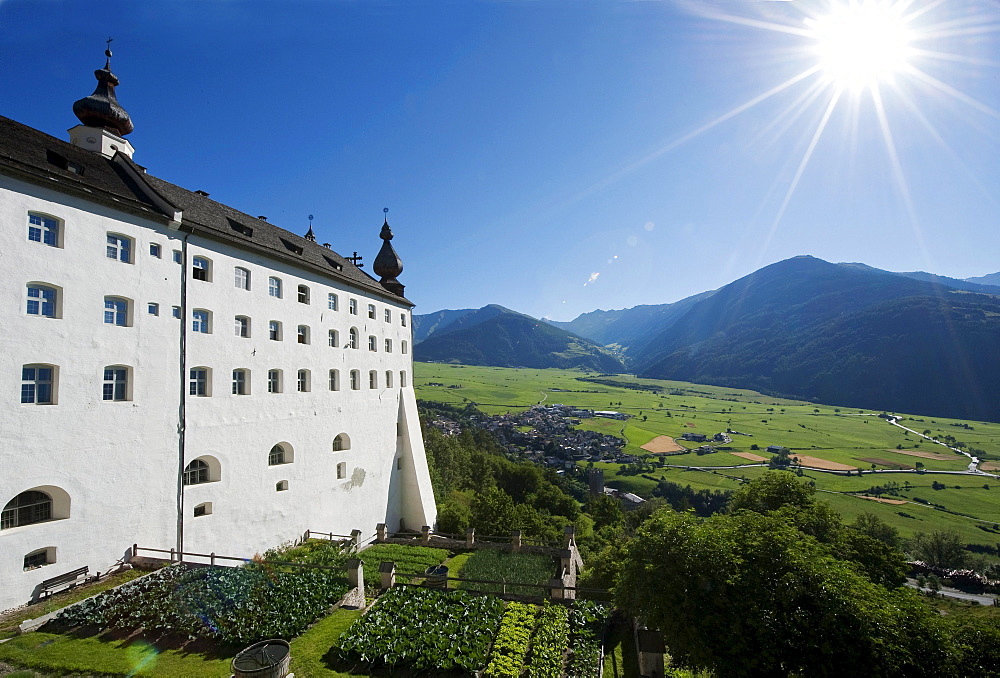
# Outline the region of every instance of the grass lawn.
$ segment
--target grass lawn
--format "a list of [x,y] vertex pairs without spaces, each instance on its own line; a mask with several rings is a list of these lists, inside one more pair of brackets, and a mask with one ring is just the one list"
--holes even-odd
[[129,569],[111,576],[96,583],[78,586],[70,590],[55,594],[38,603],[0,617],[0,639],[12,637],[17,634],[17,628],[25,620],[37,618],[104,591],[146,574],[143,570]]
[[357,610],[338,609],[327,617],[321,620],[306,632],[291,641],[291,670],[299,678],[330,678],[348,676],[349,674],[333,670],[326,661],[325,657],[342,633],[357,619],[361,616],[361,611]]
[[78,637],[38,631],[19,636],[0,644],[0,660],[19,666],[59,674],[71,673],[152,676],[159,678],[226,678],[231,675],[231,662],[238,649],[207,653],[182,649],[159,649],[156,645],[145,640],[116,639],[99,636]]

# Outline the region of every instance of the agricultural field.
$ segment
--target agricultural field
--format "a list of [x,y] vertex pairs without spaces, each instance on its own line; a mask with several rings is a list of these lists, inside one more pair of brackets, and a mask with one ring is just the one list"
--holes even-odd
[[[521,369],[414,363],[414,384],[419,399],[457,404],[473,403],[488,415],[523,410],[540,403],[570,405],[579,409],[614,410],[632,415],[625,421],[597,418],[583,419],[578,428],[619,436],[627,441],[623,452],[673,466],[702,468],[706,471],[663,466],[643,474],[621,473],[622,464],[594,464],[605,471],[605,484],[649,498],[660,478],[697,489],[731,490],[765,471],[752,457],[770,458],[769,444],[791,448],[791,456],[807,456],[835,468],[854,468],[865,472],[860,477],[804,470],[804,479],[814,482],[820,494],[850,522],[863,512],[874,513],[909,536],[918,531],[956,529],[967,542],[996,546],[1000,536],[993,523],[1000,521],[1000,479],[987,476],[943,475],[932,471],[964,471],[969,458],[886,422],[877,412],[771,397],[753,391],[664,380],[639,379],[629,375],[599,375],[578,370]],[[981,452],[980,459],[1000,463],[1000,424],[932,417],[926,414],[892,413],[900,416],[900,425],[942,440],[958,440]],[[680,440],[683,433],[713,434],[733,430],[730,443],[713,443],[729,449],[709,454],[652,454],[641,447],[665,435],[690,449],[702,444]],[[896,496],[883,496],[908,503],[890,504],[848,495],[892,482],[899,484]],[[932,489],[934,481],[944,485],[944,489]]]
[[[492,549],[481,549],[472,553],[459,569],[450,575],[461,578],[509,582],[516,582],[524,584],[548,585],[555,572],[555,564],[552,557],[542,555],[506,552]],[[509,585],[505,587],[508,593],[522,595],[535,596],[546,593],[537,587]],[[470,582],[458,582],[458,587],[466,590],[477,591],[496,591],[496,585]]]

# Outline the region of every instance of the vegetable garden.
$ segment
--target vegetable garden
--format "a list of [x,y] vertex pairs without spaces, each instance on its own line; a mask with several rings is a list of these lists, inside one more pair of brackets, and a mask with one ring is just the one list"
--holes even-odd
[[598,676],[601,651],[601,638],[608,610],[592,601],[577,601],[569,608],[547,603],[540,605],[513,602],[506,605],[493,596],[469,594],[463,591],[441,591],[410,586],[398,586],[383,595],[375,606],[343,634],[334,650],[345,666],[393,671],[408,670],[433,674],[466,674],[479,671],[490,678],[515,678],[524,674],[536,678],[557,678],[562,675],[589,678]]
[[178,563],[84,601],[60,614],[56,622],[63,626],[129,630],[142,628],[146,631],[218,640],[225,643],[248,644],[267,638],[290,638],[296,636],[344,596],[348,589],[344,573],[336,570],[304,569],[294,572],[273,571],[258,565],[239,568],[215,567],[193,567]]

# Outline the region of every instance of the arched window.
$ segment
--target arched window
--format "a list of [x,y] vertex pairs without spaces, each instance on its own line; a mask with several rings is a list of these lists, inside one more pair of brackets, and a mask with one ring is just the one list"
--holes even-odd
[[211,368],[205,367],[196,367],[190,369],[189,378],[189,396],[206,397],[211,396]]
[[376,317],[376,308],[374,304],[368,304],[367,308],[368,310],[368,315],[369,319],[375,319]]
[[386,388],[392,388],[393,384],[393,373],[390,369],[385,372]]
[[387,323],[391,323],[391,317],[392,313],[390,309],[386,308],[384,311],[384,321]]
[[250,371],[246,369],[234,369],[232,375],[232,394],[237,395],[250,395]]
[[54,247],[62,247],[60,237],[61,231],[59,221],[51,217],[45,215],[33,213],[29,213],[28,218],[28,239],[33,242],[37,242]]
[[369,373],[369,389],[375,389],[378,387],[377,382],[378,371],[372,369]]
[[328,293],[328,309],[334,311],[338,311],[338,298],[337,294],[333,293]]
[[126,401],[130,399],[130,375],[131,367],[120,365],[112,365],[104,368],[103,375],[103,382],[102,399],[106,401]]
[[406,313],[402,313],[401,312],[400,317],[401,326],[406,327],[407,325],[407,317]]
[[51,365],[41,364],[22,365],[21,404],[54,404],[56,400],[55,392],[57,368]]
[[401,353],[406,354],[408,353],[408,345],[407,341],[403,340],[402,342],[401,340]]
[[104,323],[119,326],[131,326],[130,309],[129,300],[125,298],[112,296],[104,296]]
[[202,256],[195,256],[192,260],[192,278],[196,280],[211,282],[211,260]]
[[368,336],[368,345],[369,351],[377,351],[377,338],[373,335]]
[[282,393],[282,370],[278,369],[272,369],[268,371],[268,393]]
[[273,341],[280,341],[282,338],[282,326],[280,321],[272,320],[268,324],[269,334],[269,339]]
[[235,277],[235,286],[237,289],[250,290],[251,273],[248,269],[241,267],[235,267],[234,271]]
[[345,433],[339,433],[334,439],[332,443],[332,452],[342,451],[349,450],[351,446],[349,436]]
[[307,369],[300,369],[297,373],[297,392],[309,392],[311,389],[311,372]]
[[115,259],[124,263],[131,263],[132,259],[133,243],[132,239],[124,235],[112,233],[107,233],[107,237],[106,254],[107,258]]
[[357,328],[351,328],[349,332],[349,338],[347,348],[355,349],[359,348],[359,333]]
[[385,352],[390,353],[392,352],[392,341],[390,338],[386,338],[384,342],[384,348]]
[[306,304],[310,304],[310,290],[308,286],[304,285],[298,285],[297,290],[297,299],[299,303]]
[[184,471],[183,482],[184,485],[193,485],[211,482],[210,475],[210,469],[208,463],[200,459],[195,459],[187,465]]
[[357,315],[358,311],[357,310],[357,300],[353,298],[349,298],[349,313],[353,315]]
[[211,312],[204,309],[193,309],[192,314],[192,331],[196,333],[211,333]]
[[359,370],[350,370],[350,385],[352,390],[360,390],[360,374]]
[[52,497],[43,491],[30,490],[19,494],[6,504],[0,514],[0,529],[6,529],[50,520],[53,516],[52,507]]
[[407,385],[407,375],[405,371],[400,371],[400,387],[404,389]]
[[310,328],[306,325],[299,325],[297,328],[297,343],[302,344],[310,344]]
[[333,328],[328,331],[328,345],[331,347],[339,347],[339,332]]
[[250,338],[250,318],[246,316],[235,316],[235,336],[243,338]]
[[269,296],[277,298],[282,298],[282,282],[280,278],[274,277],[273,276],[269,278],[269,284],[268,288]]
[[32,282],[27,284],[27,295],[26,314],[43,317],[54,318],[60,317],[59,309],[59,296],[57,288],[43,283]]
[[280,443],[275,445],[269,450],[268,461],[268,465],[278,465],[292,463],[293,459],[292,449],[290,445]]
[[329,372],[329,391],[340,391],[339,370],[335,369],[331,369]]

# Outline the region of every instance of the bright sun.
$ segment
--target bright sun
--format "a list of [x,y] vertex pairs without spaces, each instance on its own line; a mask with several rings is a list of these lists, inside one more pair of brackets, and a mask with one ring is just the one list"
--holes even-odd
[[824,74],[840,88],[855,90],[876,85],[879,81],[890,80],[894,74],[906,68],[914,50],[910,46],[913,36],[902,13],[903,3],[884,0],[854,0],[843,4],[835,4],[827,15],[807,20],[807,26],[815,42],[814,48]]

